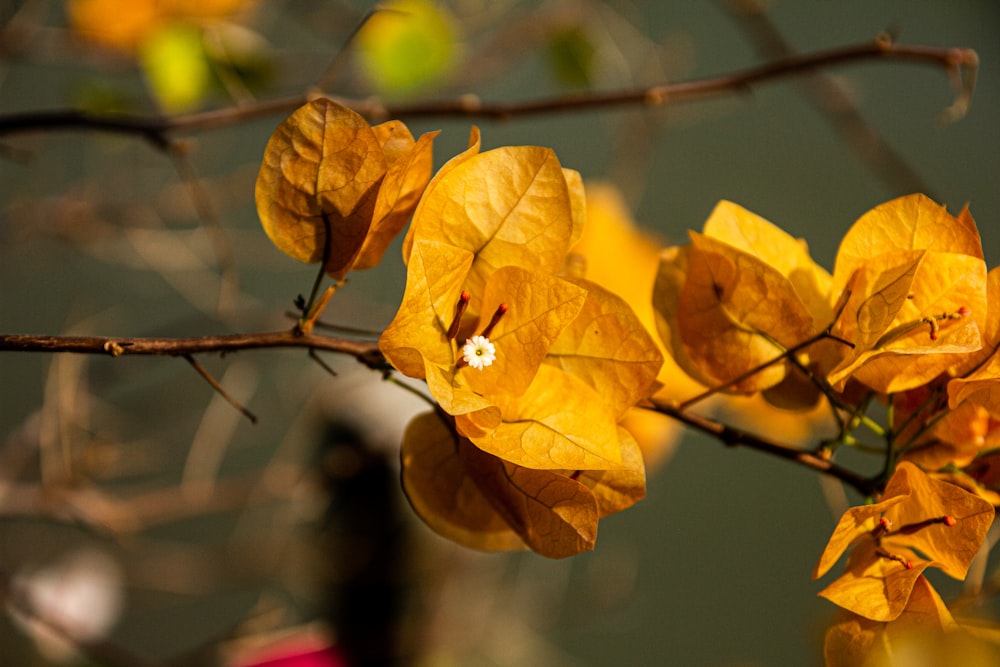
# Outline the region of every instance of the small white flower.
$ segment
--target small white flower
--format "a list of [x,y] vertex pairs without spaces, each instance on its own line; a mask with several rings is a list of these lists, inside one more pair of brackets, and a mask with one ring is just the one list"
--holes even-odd
[[488,338],[480,335],[476,335],[466,341],[462,349],[464,361],[470,366],[478,370],[482,370],[485,366],[490,366],[496,358],[496,353],[494,344],[490,342]]

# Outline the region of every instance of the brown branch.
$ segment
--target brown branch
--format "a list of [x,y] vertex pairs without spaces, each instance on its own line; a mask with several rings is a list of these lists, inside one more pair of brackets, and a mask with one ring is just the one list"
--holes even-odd
[[182,338],[152,338],[83,336],[23,335],[25,334],[0,335],[0,351],[99,354],[115,356],[132,355],[161,356],[188,356],[201,353],[226,353],[244,350],[271,348],[305,348],[316,351],[321,350],[350,355],[370,368],[377,370],[390,369],[375,343],[315,334],[304,334],[294,330],[285,331]]
[[[696,100],[710,96],[743,91],[765,82],[854,62],[888,60],[943,67],[962,83],[950,115],[954,117],[966,108],[971,97],[978,57],[973,49],[896,44],[883,37],[873,41],[809,54],[787,56],[764,65],[725,75],[684,82],[620,90],[551,97],[517,102],[484,102],[473,94],[451,99],[388,107],[377,99],[332,98],[371,119],[419,117],[462,117],[500,120],[536,114],[560,113],[641,105],[656,106]],[[150,117],[123,115],[100,115],[72,110],[24,112],[0,116],[0,135],[55,129],[81,129],[140,135],[164,150],[169,146],[168,134],[203,130],[279,113],[289,113],[309,100],[308,94],[253,104],[169,117]]]
[[694,428],[717,439],[724,444],[731,447],[745,447],[783,458],[813,470],[833,477],[853,488],[864,496],[871,496],[877,489],[875,481],[811,452],[774,442],[702,416],[684,410],[675,405],[653,400],[653,409],[658,412]]

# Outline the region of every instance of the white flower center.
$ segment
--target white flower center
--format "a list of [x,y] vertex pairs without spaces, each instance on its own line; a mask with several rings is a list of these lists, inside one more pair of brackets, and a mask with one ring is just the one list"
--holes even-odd
[[470,366],[478,370],[482,370],[485,366],[490,366],[496,358],[496,353],[494,344],[490,342],[487,337],[480,335],[476,335],[468,339],[462,349],[463,359]]

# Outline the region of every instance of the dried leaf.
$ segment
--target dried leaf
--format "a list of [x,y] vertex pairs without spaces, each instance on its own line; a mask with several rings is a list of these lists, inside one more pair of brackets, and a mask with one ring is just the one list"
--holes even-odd
[[428,366],[451,367],[456,362],[454,344],[446,336],[455,316],[463,282],[474,258],[470,252],[447,244],[431,241],[420,241],[411,254],[403,300],[395,317],[379,338],[379,347],[389,362],[407,376],[423,379]]
[[561,268],[574,233],[574,198],[570,194],[565,173],[551,149],[529,146],[498,148],[484,153],[472,154],[473,149],[450,161],[430,183],[414,215],[409,234],[410,244],[419,239],[443,241],[470,251],[476,256],[466,284],[473,298],[469,306],[470,315],[479,315],[486,281],[498,266],[518,266],[537,272],[554,274]]
[[256,197],[258,212],[267,235],[283,252],[301,261],[316,262],[326,257],[325,271],[335,278],[342,278],[354,262],[368,233],[380,183],[386,172],[386,161],[377,137],[365,120],[354,112],[327,99],[319,98],[298,109],[276,129],[267,145],[256,185]]
[[882,254],[914,250],[924,250],[962,255],[983,259],[980,236],[974,222],[966,209],[957,218],[947,213],[946,209],[921,194],[913,194],[889,201],[869,211],[856,221],[842,239],[835,262],[834,277],[835,290],[838,294],[857,270],[866,266],[870,260]]
[[[992,522],[994,511],[989,503],[957,486],[932,478],[911,463],[904,461],[899,464],[886,488],[881,502],[849,509],[841,518],[813,573],[815,579],[829,570],[846,548],[853,546],[845,574],[819,594],[845,609],[875,621],[891,621],[901,613],[909,600],[912,588],[919,574],[928,567],[937,567],[953,578],[960,579],[964,577]],[[885,521],[885,529],[880,527],[879,520]]]
[[497,511],[532,550],[546,557],[563,558],[593,549],[596,540],[599,516],[597,500],[585,485],[561,472],[526,468],[492,456],[464,441],[460,443],[459,453],[468,473]]
[[646,496],[646,479],[643,454],[636,440],[628,430],[620,426],[617,428],[623,468],[608,470],[582,470],[575,478],[589,488],[597,500],[600,516],[602,517],[627,509]]
[[401,451],[403,488],[414,510],[434,531],[446,538],[468,547],[492,551],[523,549],[527,546],[499,514],[467,471],[463,458],[459,456],[457,435],[451,432],[436,413],[425,413],[414,418],[405,431]]
[[[926,579],[921,576],[915,581],[906,607],[892,623],[871,620],[842,610],[825,635],[824,654],[827,667],[857,667],[861,665],[887,665],[898,664],[892,657],[906,654],[919,655],[923,658],[928,655],[927,643],[938,640],[943,632],[956,629],[957,625],[940,597]],[[955,654],[947,651],[940,656],[950,661]]]
[[388,169],[380,187],[373,215],[373,222],[360,252],[352,268],[358,270],[371,268],[380,263],[385,251],[412,215],[429,180],[433,169],[433,140],[440,132],[425,133],[415,143],[406,126],[396,120],[372,127],[381,144],[388,163]]
[[855,343],[839,365],[828,373],[828,380],[839,389],[851,376],[879,392],[899,392],[925,384],[954,365],[959,355],[979,350],[982,343],[976,319],[960,313],[986,313],[986,269],[982,260],[971,256],[921,250],[910,250],[879,255],[856,272],[851,281],[851,293],[834,333]]
[[502,396],[496,401],[502,415],[502,424],[484,435],[471,434],[473,430],[464,416],[456,416],[456,427],[481,449],[508,462],[533,469],[566,470],[613,469],[622,468],[622,456],[614,416],[602,397],[578,379],[545,363],[538,370],[532,383],[524,393],[518,396]]
[[571,281],[588,292],[581,311],[561,333],[548,352],[545,362],[556,366],[581,379],[602,395],[618,417],[623,416],[628,409],[651,394],[663,359],[656,345],[629,305],[619,297],[591,282],[582,280]]

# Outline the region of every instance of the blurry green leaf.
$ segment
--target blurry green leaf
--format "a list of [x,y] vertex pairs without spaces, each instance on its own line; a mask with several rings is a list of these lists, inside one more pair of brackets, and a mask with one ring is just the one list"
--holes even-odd
[[376,89],[383,95],[398,97],[410,95],[443,79],[457,60],[459,48],[455,22],[445,9],[427,0],[398,0],[384,5],[364,26],[358,37],[361,47],[359,55],[363,69]]
[[557,79],[568,86],[586,88],[591,84],[595,49],[589,38],[579,26],[574,26],[556,32],[550,36],[547,47],[547,54],[549,62]]
[[198,105],[203,98],[211,82],[211,73],[202,42],[200,30],[189,25],[171,24],[157,30],[142,46],[140,57],[144,72],[154,95],[165,111],[172,113],[188,110]]

